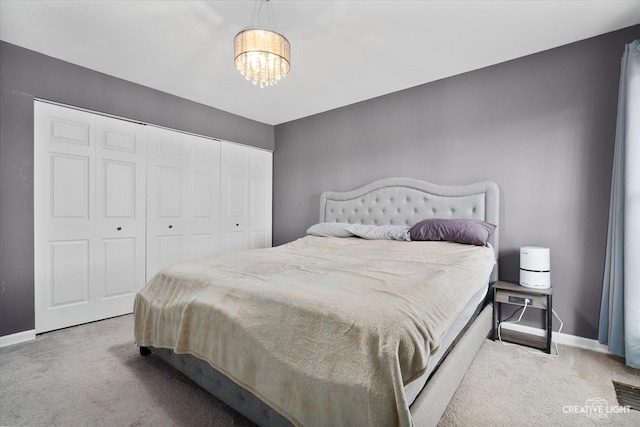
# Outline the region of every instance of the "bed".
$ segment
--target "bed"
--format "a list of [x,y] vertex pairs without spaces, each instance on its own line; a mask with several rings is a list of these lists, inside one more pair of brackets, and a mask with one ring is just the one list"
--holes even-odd
[[442,241],[411,241],[311,235],[278,247],[199,259],[162,269],[137,296],[134,309],[136,341],[142,355],[153,353],[178,369],[199,385],[261,426],[311,425],[436,425],[491,327],[491,309],[484,304],[489,284],[497,279],[499,191],[496,183],[484,182],[463,186],[441,186],[409,178],[388,178],[348,192],[326,192],[321,195],[319,225],[364,224],[374,229],[388,226],[408,228],[426,219],[471,220],[496,225],[483,247]]

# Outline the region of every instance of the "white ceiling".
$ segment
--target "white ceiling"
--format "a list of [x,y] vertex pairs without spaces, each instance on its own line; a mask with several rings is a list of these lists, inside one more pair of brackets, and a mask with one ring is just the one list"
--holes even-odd
[[288,38],[292,46],[291,73],[275,86],[262,89],[245,80],[233,66],[233,38],[240,29],[253,24],[254,1],[118,1],[0,0],[0,39],[82,66],[268,124],[278,124],[570,43],[640,23],[640,0],[577,1],[525,0],[479,1],[270,1],[278,31]]

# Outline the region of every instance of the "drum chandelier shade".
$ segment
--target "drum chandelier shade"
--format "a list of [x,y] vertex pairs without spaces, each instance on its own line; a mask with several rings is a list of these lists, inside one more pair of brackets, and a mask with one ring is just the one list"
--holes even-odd
[[284,36],[265,27],[257,27],[244,28],[234,37],[234,62],[236,67],[247,80],[252,80],[253,84],[259,83],[261,87],[274,85],[282,78],[286,76],[290,69],[290,43]]

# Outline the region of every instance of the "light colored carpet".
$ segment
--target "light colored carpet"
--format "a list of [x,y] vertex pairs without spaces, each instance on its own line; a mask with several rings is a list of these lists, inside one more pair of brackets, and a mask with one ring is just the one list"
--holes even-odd
[[[640,411],[631,410],[626,413],[615,413],[617,408],[608,408],[618,405],[612,380],[640,386],[640,371],[625,366],[622,359],[614,356],[561,345],[559,349],[560,356],[556,357],[528,348],[486,340],[440,421],[439,427],[460,426],[633,426],[640,426]],[[602,417],[587,417],[585,406],[593,406],[604,405]]]
[[[0,426],[222,426],[253,426],[249,421],[206,393],[196,385],[153,356],[141,358],[133,342],[133,319],[130,315],[40,335],[36,340],[0,349]],[[559,358],[529,353],[516,347],[504,346],[487,339],[443,417],[439,426],[511,426],[544,425],[572,426],[597,425],[640,426],[640,411],[621,414],[608,413],[604,418],[592,419],[583,414],[563,413],[563,406],[578,410],[594,398],[606,400],[609,406],[617,405],[611,379],[640,386],[640,372],[624,366],[617,357],[561,346]]]
[[252,426],[248,420],[213,397],[162,361],[152,356],[141,358],[133,340],[133,316],[129,315],[39,335],[36,340],[0,349],[0,426],[183,426]]

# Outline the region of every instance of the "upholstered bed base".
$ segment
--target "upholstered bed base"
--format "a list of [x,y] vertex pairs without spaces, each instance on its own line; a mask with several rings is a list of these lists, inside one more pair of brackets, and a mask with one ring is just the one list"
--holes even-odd
[[[438,422],[480,348],[491,331],[492,308],[489,304],[480,313],[461,336],[450,352],[437,368],[410,408],[416,426],[435,426]],[[177,354],[168,349],[141,346],[140,351],[144,356],[151,352],[187,376],[204,389],[260,426],[269,427],[292,426],[289,421],[252,394],[212,367],[208,363],[188,354]]]
[[430,378],[425,387],[410,407],[415,426],[436,426],[482,345],[491,332],[492,312],[492,305],[487,305],[460,339]]
[[[499,190],[494,182],[477,183],[465,186],[440,186],[408,178],[390,178],[371,183],[353,191],[343,192],[324,192],[320,199],[320,221],[371,224],[402,224],[411,225],[422,219],[431,218],[463,218],[484,220],[497,226],[499,213]],[[491,306],[486,306],[462,334],[447,356],[443,359],[409,409],[416,426],[433,426],[437,424],[474,358],[491,329],[492,311]],[[289,421],[252,394],[213,368],[208,363],[189,355],[178,355],[168,349],[140,347],[141,354],[148,354],[149,350],[182,372],[206,390],[260,426],[291,426]],[[497,260],[499,249],[499,236],[497,228],[489,240]],[[497,264],[491,275],[490,282],[497,281]]]
[[186,354],[177,354],[169,349],[150,347],[140,347],[141,355],[148,355],[149,351],[184,374],[208,392],[260,426],[271,427],[292,425],[287,419],[272,409],[250,392],[238,385],[233,381],[204,361],[194,356]]

